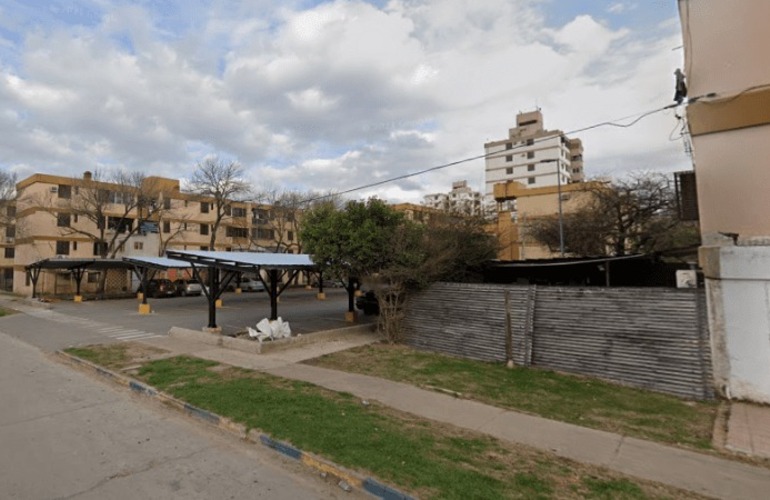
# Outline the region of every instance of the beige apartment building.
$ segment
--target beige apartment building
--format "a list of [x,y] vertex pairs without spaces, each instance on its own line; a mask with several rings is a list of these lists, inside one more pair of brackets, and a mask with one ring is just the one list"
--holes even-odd
[[766,23],[770,17],[770,1],[678,0],[684,46],[684,71],[688,88],[686,114],[693,147],[693,165],[696,177],[702,245],[699,256],[705,279],[716,390],[726,397],[770,404],[770,302],[767,297],[770,286],[770,199],[768,192],[770,177],[770,70],[767,54],[770,38]]
[[559,253],[551,250],[537,241],[528,234],[528,225],[541,218],[559,217],[560,207],[562,216],[573,213],[588,204],[593,196],[592,191],[604,185],[600,182],[584,182],[558,186],[549,186],[537,188],[530,188],[519,182],[511,182],[499,183],[494,186],[494,198],[501,205],[508,201],[515,200],[517,208],[516,218],[512,217],[510,211],[501,210],[498,214],[496,233],[500,242],[499,259],[505,260],[547,259],[560,257]]
[[581,139],[566,137],[561,130],[548,130],[544,129],[543,114],[539,109],[531,112],[519,113],[516,117],[516,127],[510,129],[507,137],[500,140],[489,142],[484,145],[486,157],[485,162],[485,194],[493,194],[495,184],[512,181],[520,183],[528,187],[538,188],[547,186],[562,185],[584,181],[583,164],[583,149]]
[[[4,275],[13,276],[13,292],[31,295],[32,284],[25,270],[26,265],[48,258],[87,258],[135,256],[162,256],[167,249],[186,250],[208,250],[216,218],[214,200],[181,190],[179,180],[157,177],[146,177],[139,188],[113,182],[101,182],[93,178],[89,171],[81,178],[35,174],[19,182],[16,187],[15,226],[6,230],[5,258],[1,263]],[[255,203],[234,201],[229,203],[216,234],[215,251],[265,251],[298,252],[297,215],[277,217],[271,207]],[[37,287],[45,293],[67,293],[71,279],[68,273],[50,273]],[[108,286],[131,293],[131,276],[125,271],[111,270],[108,275]],[[102,277],[96,271],[87,275],[84,283],[87,292]]]

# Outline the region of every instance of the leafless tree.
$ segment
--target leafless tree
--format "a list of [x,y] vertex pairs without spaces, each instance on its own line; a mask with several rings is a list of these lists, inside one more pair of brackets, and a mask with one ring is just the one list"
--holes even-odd
[[[150,197],[143,191],[149,188],[146,176],[140,172],[117,171],[108,176],[98,171],[83,178],[75,179],[70,192],[64,196],[60,196],[56,203],[49,204],[48,211],[57,218],[57,224],[64,235],[78,235],[83,236],[94,242],[94,253],[103,258],[114,258],[129,238],[140,230],[140,220],[153,218],[156,204],[150,203]],[[83,224],[80,219],[89,222]]]
[[202,162],[198,163],[196,169],[189,180],[190,190],[212,201],[215,217],[215,221],[211,228],[210,235],[209,249],[214,251],[216,242],[218,230],[224,221],[230,217],[232,201],[246,198],[251,191],[251,185],[243,179],[243,170],[239,163],[222,161],[216,158],[208,158]]
[[[670,178],[663,173],[638,172],[608,183],[595,184],[590,190],[591,198],[585,206],[575,212],[564,216],[562,222],[565,246],[569,253],[579,256],[602,255],[608,254],[620,256],[632,253],[642,253],[698,244],[697,228],[678,219],[676,215],[675,192]],[[528,235],[553,250],[559,248],[558,216],[551,216],[529,221],[525,224],[525,230]]]

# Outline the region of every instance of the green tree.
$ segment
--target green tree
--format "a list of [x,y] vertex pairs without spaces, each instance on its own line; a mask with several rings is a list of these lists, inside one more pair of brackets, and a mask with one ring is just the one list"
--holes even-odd
[[[405,219],[403,215],[379,200],[372,199],[366,202],[349,202],[341,209],[330,203],[319,206],[307,212],[303,218],[301,235],[304,247],[323,270],[337,277],[356,277],[374,283],[380,306],[379,329],[389,340],[395,342],[401,340],[401,322],[404,304],[410,294],[437,280],[480,281],[482,264],[496,256],[495,238],[484,232],[482,218],[446,216],[428,224],[420,224]],[[351,298],[353,290],[348,290]]]

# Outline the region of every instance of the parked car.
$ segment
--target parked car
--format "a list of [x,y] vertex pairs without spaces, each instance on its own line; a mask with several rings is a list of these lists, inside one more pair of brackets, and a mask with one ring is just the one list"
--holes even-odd
[[379,308],[379,304],[378,300],[374,291],[371,290],[366,292],[362,295],[356,298],[355,302],[356,308],[363,311],[365,315],[378,315],[380,311]]
[[[253,278],[246,277],[242,277],[240,281],[240,287],[243,292],[256,292],[265,291],[265,288],[263,284],[260,280]],[[238,287],[237,282],[234,280],[229,283],[227,290],[229,291],[233,291]]]
[[147,291],[145,292],[141,284],[139,286],[136,293],[145,293],[146,296],[155,298],[175,296],[177,293],[174,283],[167,279],[152,279],[147,282]]
[[243,292],[256,292],[265,291],[265,287],[261,281],[257,279],[247,277],[241,278],[240,286]]
[[203,292],[201,283],[197,280],[193,279],[178,279],[174,281],[174,285],[176,290],[176,294],[180,296],[190,296],[201,295]]

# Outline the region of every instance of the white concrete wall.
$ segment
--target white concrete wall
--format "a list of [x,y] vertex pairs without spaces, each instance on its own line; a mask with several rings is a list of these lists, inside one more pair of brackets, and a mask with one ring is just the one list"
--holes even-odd
[[770,248],[759,246],[721,246],[701,249],[701,259],[706,279],[715,385],[722,394],[728,397],[770,404]]

